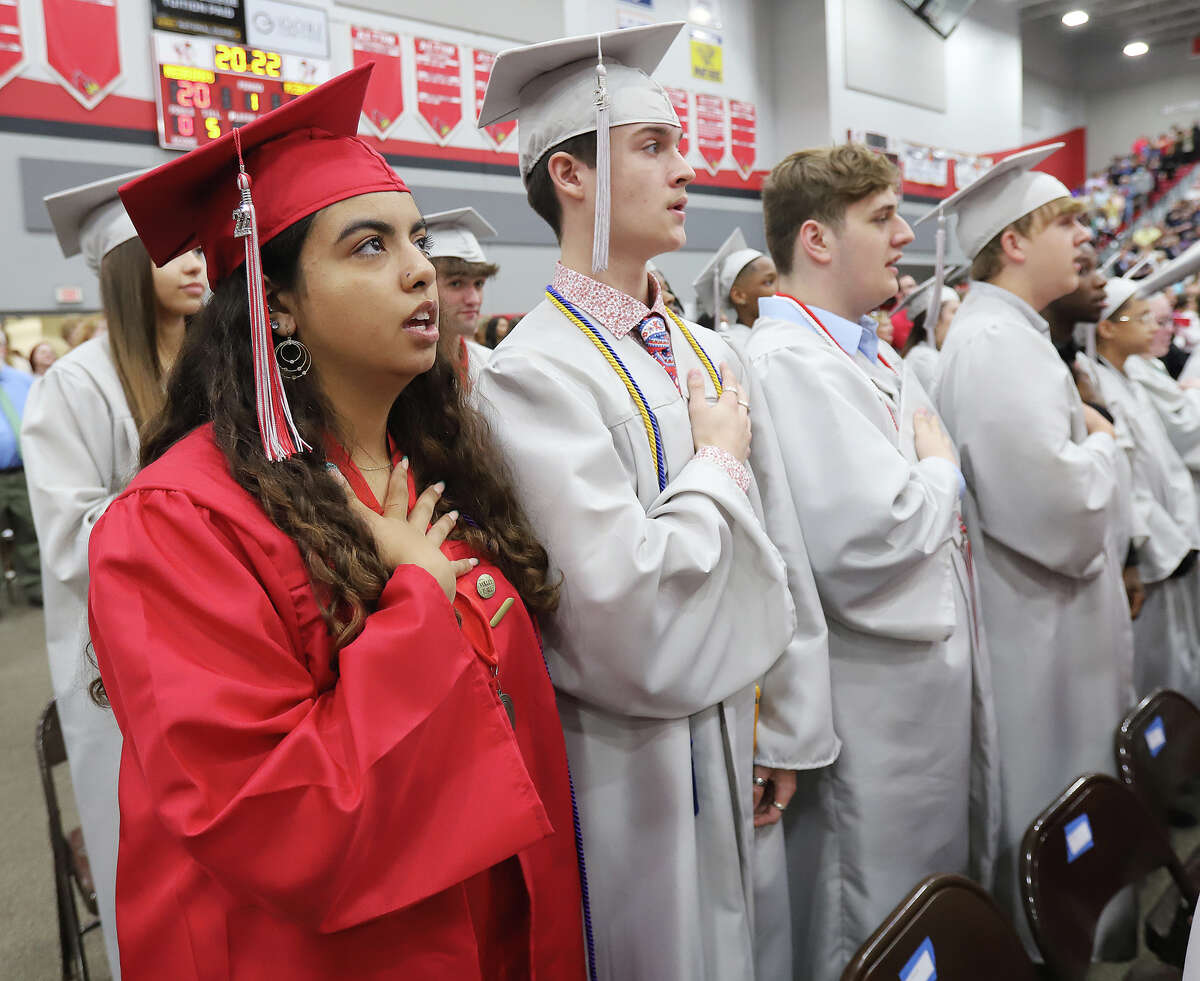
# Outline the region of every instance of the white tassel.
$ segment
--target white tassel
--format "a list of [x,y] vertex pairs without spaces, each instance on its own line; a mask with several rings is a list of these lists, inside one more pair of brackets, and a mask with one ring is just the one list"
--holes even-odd
[[937,222],[935,256],[935,277],[925,319],[926,339],[935,345],[936,332],[942,303],[942,293],[945,277],[946,216],[944,210],[939,210]]
[[596,72],[597,85],[595,91],[596,125],[596,160],[597,180],[594,223],[594,234],[592,264],[593,274],[608,269],[611,213],[610,103],[607,88],[607,70],[604,64],[599,36],[597,40],[598,60]]

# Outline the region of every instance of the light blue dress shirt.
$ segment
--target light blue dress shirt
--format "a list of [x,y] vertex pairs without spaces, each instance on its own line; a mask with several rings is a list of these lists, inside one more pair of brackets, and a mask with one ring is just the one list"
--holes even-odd
[[[14,408],[18,418],[22,418],[29,391],[33,382],[32,376],[0,362],[0,384]],[[9,470],[22,466],[22,460],[19,449],[18,433],[14,432],[6,414],[0,411],[0,470]]]
[[[809,308],[842,349],[850,356],[860,350],[871,362],[878,359],[879,342],[876,332],[877,324],[871,317],[863,317],[857,324],[845,318],[826,310],[811,306]],[[791,301],[778,295],[759,299],[759,315],[799,323],[804,322]]]

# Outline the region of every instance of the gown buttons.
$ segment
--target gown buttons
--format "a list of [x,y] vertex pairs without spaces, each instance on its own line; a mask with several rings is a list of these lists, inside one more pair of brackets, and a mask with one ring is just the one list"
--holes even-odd
[[492,598],[495,594],[496,590],[496,584],[494,579],[490,574],[484,573],[478,577],[476,584],[478,595],[485,600]]

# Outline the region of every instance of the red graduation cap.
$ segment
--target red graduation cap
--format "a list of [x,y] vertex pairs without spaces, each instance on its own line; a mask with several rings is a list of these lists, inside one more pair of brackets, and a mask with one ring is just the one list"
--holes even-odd
[[278,461],[310,448],[298,434],[291,417],[274,352],[262,279],[260,245],[296,222],[338,201],[378,191],[410,191],[378,152],[355,136],[373,64],[367,64],[338,76],[285,105],[120,187],[120,197],[152,260],[159,266],[198,246],[205,251],[209,281],[214,287],[245,260],[258,402],[258,421],[267,458]]

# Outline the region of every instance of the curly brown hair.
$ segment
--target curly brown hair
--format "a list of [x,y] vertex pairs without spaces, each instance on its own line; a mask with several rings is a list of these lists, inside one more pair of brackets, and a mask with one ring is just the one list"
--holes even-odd
[[[212,299],[189,330],[169,382],[165,408],[150,428],[141,450],[141,466],[149,465],[195,428],[209,422],[235,481],[258,500],[271,521],[298,544],[334,643],[335,654],[358,634],[389,577],[367,526],[350,510],[341,487],[326,469],[322,436],[336,432],[336,419],[313,374],[287,383],[290,406],[300,433],[315,449],[280,463],[266,460],[258,430],[249,334],[245,268],[241,267],[216,286]],[[431,370],[415,378],[394,402],[387,427],[395,443],[407,452],[413,472],[424,479],[434,475],[446,484],[436,513],[458,510],[464,517],[453,534],[492,559],[516,588],[531,613],[548,613],[558,606],[559,583],[550,579],[548,556],[520,507],[509,472],[484,418],[468,404],[457,374],[440,354]],[[286,290],[299,286],[299,256],[314,218],[310,215],[262,245],[263,271],[276,287]]]

